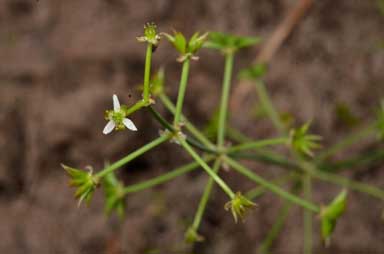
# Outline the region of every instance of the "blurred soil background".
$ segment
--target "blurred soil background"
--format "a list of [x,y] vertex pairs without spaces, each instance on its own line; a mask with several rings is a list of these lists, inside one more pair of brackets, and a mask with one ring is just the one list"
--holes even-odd
[[[98,190],[89,207],[83,205],[79,208],[67,183],[68,179],[59,163],[80,167],[90,165],[99,171],[107,160],[112,162],[157,137],[159,126],[144,109],[131,117],[138,127],[138,132],[123,131],[104,136],[101,132],[106,122],[103,118],[104,110],[112,107],[112,93],[118,94],[122,103],[132,104],[141,96],[136,86],[142,82],[145,46],[134,39],[142,34],[143,24],[148,21],[155,21],[161,31],[169,32],[174,28],[190,35],[195,31],[218,31],[246,35],[259,35],[267,40],[298,0],[197,0],[191,1],[149,0],[0,0],[0,252],[9,254],[20,253],[149,253],[242,254],[255,253],[259,244],[272,224],[282,202],[271,193],[258,200],[259,208],[248,217],[245,224],[235,224],[230,214],[224,211],[225,196],[218,188],[209,204],[200,232],[206,237],[206,241],[193,247],[183,244],[183,235],[194,214],[207,177],[203,171],[195,172],[153,189],[128,196],[126,219],[108,218],[103,211],[103,194]],[[325,136],[324,144],[329,144],[355,128],[358,123],[369,121],[384,94],[384,52],[378,45],[384,38],[384,19],[375,0],[317,0],[271,59],[266,82],[279,109],[295,117],[295,125],[313,119],[313,132]],[[347,212],[338,224],[331,247],[325,249],[316,233],[314,253],[384,253],[384,225],[380,220],[383,204],[363,194],[352,193]],[[220,84],[222,79],[223,59],[218,53],[202,50],[199,62],[193,62],[184,113],[203,128],[217,107]],[[126,184],[137,182],[170,170],[190,160],[186,154],[174,144],[166,144],[125,166],[118,172]],[[240,84],[234,79],[231,120],[233,125],[246,134],[257,138],[275,135],[272,126],[264,119],[257,117],[257,98],[250,84]],[[301,253],[303,240],[301,209],[294,207],[281,235],[274,244],[273,253]],[[153,68],[166,67],[166,89],[171,98],[175,99],[181,66],[174,59],[178,56],[167,42],[162,41],[154,56]],[[384,187],[384,168],[382,163],[345,173],[354,179]],[[315,182],[315,199],[320,203],[328,202],[340,188],[324,183]],[[259,52],[260,46],[237,54],[235,78],[238,70],[249,65]],[[252,184],[232,172],[223,172],[223,177],[236,189],[251,188]],[[252,169],[269,179],[285,171],[278,168],[254,163]],[[372,148],[372,141],[354,147],[349,152],[363,151]],[[157,102],[156,107],[170,119],[170,115]]]

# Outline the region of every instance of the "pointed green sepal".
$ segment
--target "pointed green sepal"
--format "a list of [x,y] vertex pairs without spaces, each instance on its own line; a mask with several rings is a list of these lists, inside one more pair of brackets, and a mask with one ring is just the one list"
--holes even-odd
[[252,46],[258,44],[262,40],[258,37],[245,37],[237,36],[229,34],[217,32],[210,32],[209,34],[209,38],[205,44],[204,42],[204,47],[218,50],[224,53],[228,53],[236,51],[240,49]]
[[256,64],[242,70],[240,72],[238,77],[241,79],[243,79],[256,80],[261,78],[266,74],[268,70],[268,66],[266,64],[260,63],[261,64]]
[[301,128],[291,130],[290,132],[289,139],[289,143],[292,148],[297,152],[312,157],[314,156],[313,151],[315,149],[321,148],[321,146],[318,142],[323,138],[321,136],[308,134],[308,131],[311,123],[307,121],[307,123],[300,127]]
[[156,96],[162,94],[164,91],[164,87],[165,75],[164,68],[160,68],[153,76],[150,82],[151,86],[150,88],[151,92],[152,95]]
[[180,55],[178,59],[176,59],[180,62],[182,62],[187,59],[198,60],[198,57],[194,55],[198,52],[198,51],[203,45],[205,41],[208,36],[208,32],[201,35],[200,34],[199,32],[194,33],[192,37],[188,41],[184,35],[180,32],[173,31],[173,35],[172,35],[165,33],[163,33],[164,37],[170,42],[179,53]]
[[234,198],[230,201],[226,203],[224,207],[226,211],[230,210],[236,223],[237,223],[239,219],[243,221],[248,211],[256,206],[256,204],[248,199],[239,192],[237,192]]
[[329,246],[330,242],[331,236],[335,228],[337,222],[340,217],[341,217],[345,210],[347,202],[347,192],[346,190],[342,190],[333,200],[329,205],[322,207],[320,214],[321,222],[321,228],[322,238],[326,246]]
[[79,203],[78,204],[79,206],[84,199],[88,205],[88,203],[89,203],[97,186],[98,186],[99,180],[99,179],[92,174],[92,170],[86,171],[70,167],[63,164],[61,164],[61,165],[68,174],[70,178],[69,185],[77,188],[74,196],[78,199]]
[[105,205],[105,212],[109,215],[114,211],[116,211],[117,215],[121,218],[125,217],[124,216],[125,210],[125,203],[123,189],[123,184],[117,180],[116,176],[115,176],[114,172],[111,172],[104,177],[102,181],[102,184],[104,192],[105,200],[106,200]]

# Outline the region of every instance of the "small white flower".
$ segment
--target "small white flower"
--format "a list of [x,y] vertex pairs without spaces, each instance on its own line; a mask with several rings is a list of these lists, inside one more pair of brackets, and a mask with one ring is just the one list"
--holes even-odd
[[120,130],[127,128],[133,131],[137,131],[136,127],[132,121],[126,117],[126,115],[125,111],[121,109],[120,103],[117,96],[114,93],[113,98],[113,111],[111,110],[107,110],[106,113],[106,119],[109,120],[105,127],[103,131],[103,134],[109,134],[113,129]]

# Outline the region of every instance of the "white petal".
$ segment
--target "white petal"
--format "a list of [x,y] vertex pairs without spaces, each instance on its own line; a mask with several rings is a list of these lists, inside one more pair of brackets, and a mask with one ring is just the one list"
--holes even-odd
[[103,135],[104,133],[105,135],[110,133],[115,127],[115,122],[111,120],[106,124],[106,125],[103,131]]
[[114,94],[113,97],[113,107],[115,112],[119,111],[120,109],[120,104],[118,98],[116,94]]
[[133,122],[129,119],[128,118],[124,118],[126,119],[123,119],[123,124],[129,129],[133,131],[137,131],[137,129]]

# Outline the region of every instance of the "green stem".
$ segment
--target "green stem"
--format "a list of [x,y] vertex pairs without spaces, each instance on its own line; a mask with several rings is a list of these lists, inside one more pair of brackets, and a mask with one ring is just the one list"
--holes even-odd
[[[124,195],[131,193],[137,192],[142,190],[147,189],[166,182],[171,180],[179,176],[187,173],[198,168],[199,164],[197,162],[193,162],[177,168],[172,171],[169,172],[159,176],[136,184],[125,187],[123,190]],[[207,162],[211,161],[214,157],[210,156],[212,157],[208,157],[204,160]]]
[[144,82],[143,94],[143,98],[144,102],[148,102],[149,101],[150,93],[150,72],[151,66],[152,48],[152,44],[148,42],[147,46],[145,62]]
[[227,150],[227,152],[231,153],[244,150],[249,150],[261,148],[267,146],[273,145],[286,144],[288,140],[287,138],[283,137],[278,137],[280,138],[276,138],[266,139],[258,141],[246,143],[235,146],[232,147]]
[[185,140],[181,139],[179,139],[180,144],[181,144],[188,153],[194,158],[196,162],[198,162],[201,166],[213,179],[223,190],[232,200],[235,196],[234,192],[230,189],[228,185],[214,172],[212,168],[208,166],[194,150]]
[[356,143],[369,136],[373,134],[374,134],[374,127],[372,124],[368,126],[343,138],[341,141],[335,144],[328,149],[324,151],[318,155],[316,160],[319,161],[323,161],[327,159],[341,150],[352,145],[352,144]]
[[230,166],[240,173],[247,177],[251,180],[259,184],[264,186],[272,192],[289,201],[303,207],[304,208],[312,211],[316,213],[320,213],[320,209],[317,205],[307,201],[286,191],[278,186],[272,183],[257,175],[250,170],[234,160],[226,156],[224,159]]
[[257,80],[255,84],[256,90],[260,100],[260,102],[263,108],[266,112],[268,116],[271,120],[276,129],[282,134],[285,133],[285,128],[283,123],[280,118],[279,114],[273,105],[270,98],[268,93],[262,80]]
[[339,171],[343,169],[351,169],[354,167],[359,166],[363,166],[369,165],[374,163],[378,163],[384,160],[384,150],[380,149],[379,150],[371,151],[367,151],[362,154],[353,157],[345,160],[336,161],[329,163],[321,162],[316,166],[322,171],[330,171],[335,172]]
[[345,177],[330,173],[318,170],[315,168],[311,166],[309,166],[310,170],[307,172],[310,174],[315,178],[328,182],[336,184],[359,192],[365,193],[379,199],[384,200],[384,190],[371,185],[358,182],[349,179]]
[[242,143],[251,142],[254,140],[250,138],[245,135],[241,132],[236,129],[229,126],[228,125],[226,131],[229,138],[238,143]]
[[[152,107],[148,107],[149,110],[157,121],[165,128],[175,134],[176,131],[174,126],[173,126],[169,123],[162,117],[160,113],[159,113]],[[190,137],[187,136],[186,139],[189,144],[201,150],[209,153],[216,154],[217,152],[217,151],[204,146],[204,145],[195,140]]]
[[188,78],[190,65],[190,59],[186,59],[183,63],[182,72],[179,87],[178,95],[177,99],[176,108],[174,119],[174,125],[177,127],[179,124],[181,116],[185,93],[187,85]]
[[279,154],[263,149],[253,153],[248,153],[240,152],[230,153],[229,155],[231,158],[242,159],[250,160],[260,162],[264,162],[264,163],[276,165],[286,169],[296,169],[297,167],[295,163],[290,161],[286,157],[282,156]]
[[[313,232],[312,225],[312,212],[308,210],[304,210],[303,222],[304,224],[304,234],[303,253],[306,254],[311,254],[312,252],[312,236]],[[307,201],[311,202],[312,198],[312,182],[310,174],[306,173],[303,176],[303,189],[304,197]]]
[[[215,148],[215,146],[209,139],[205,137],[205,135],[196,128],[191,122],[187,120],[185,116],[181,115],[181,121],[183,121],[187,130],[198,140],[207,147],[213,149]],[[176,109],[174,105],[166,94],[162,93],[158,96],[163,104],[171,113],[175,114],[176,110]]]
[[145,99],[141,100],[137,102],[132,106],[127,109],[126,112],[126,116],[127,116],[142,108],[143,107],[149,105],[143,100]]
[[[198,208],[196,213],[194,219],[192,226],[197,233],[199,227],[207,204],[212,191],[214,181],[212,177],[209,177],[208,181],[206,185],[202,196],[200,200]],[[213,172],[218,173],[220,166],[220,160],[218,159],[217,158],[213,166]]]
[[219,116],[218,124],[217,141],[218,146],[221,147],[224,145],[225,134],[227,117],[228,109],[229,93],[230,91],[231,79],[233,68],[234,57],[234,53],[227,53],[225,56],[225,65],[223,83],[221,99],[220,103]]
[[163,135],[154,140],[135,151],[129,154],[125,157],[112,164],[96,174],[95,177],[99,178],[103,178],[106,175],[110,173],[120,167],[129,162],[148,151],[159,145],[164,142],[170,138],[170,135]]
[[[250,190],[246,193],[245,194],[246,197],[252,200],[253,200],[259,197],[264,194],[267,190],[265,186],[259,186]],[[283,184],[287,182],[292,179],[292,175],[291,174],[287,174],[287,175],[280,177],[277,178],[271,181],[271,183],[279,185]]]
[[271,247],[275,239],[277,238],[283,227],[287,218],[288,218],[289,212],[293,204],[289,202],[285,202],[282,208],[279,212],[275,221],[267,235],[261,244],[261,245],[258,252],[262,253],[260,254],[266,254],[270,252],[268,251]]

